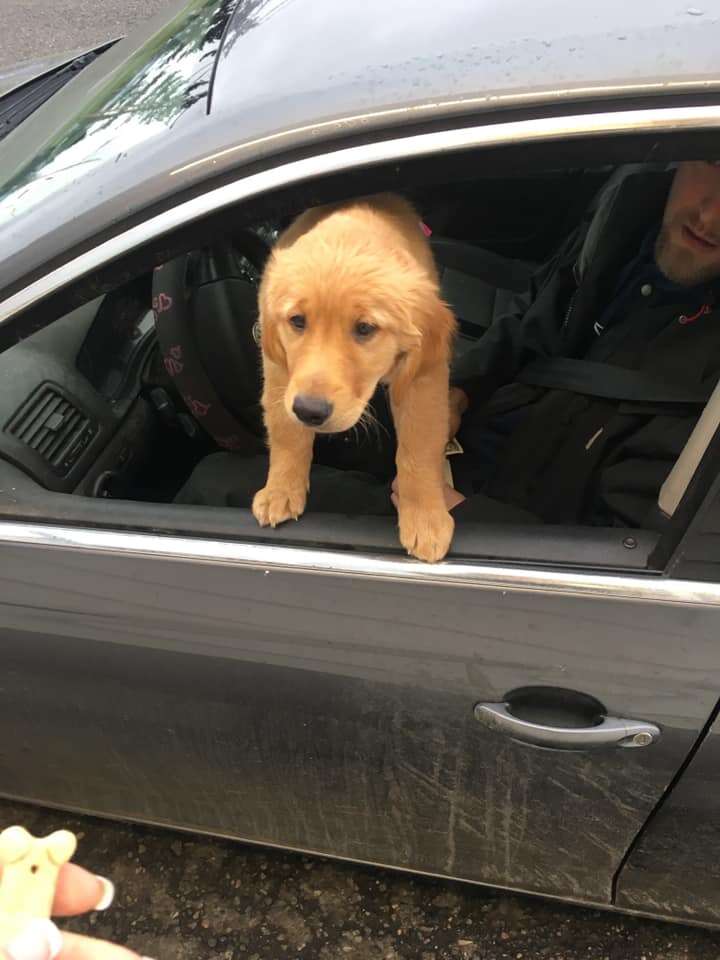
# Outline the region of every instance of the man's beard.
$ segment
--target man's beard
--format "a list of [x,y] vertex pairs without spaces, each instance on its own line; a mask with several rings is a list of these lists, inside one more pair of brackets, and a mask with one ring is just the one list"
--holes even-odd
[[703,263],[701,256],[677,242],[673,238],[682,230],[683,224],[687,224],[703,236],[703,230],[696,228],[692,219],[685,215],[677,217],[669,224],[663,224],[656,242],[654,251],[656,264],[665,277],[672,282],[682,286],[691,287],[715,280],[720,274],[720,249],[715,253],[716,263]]

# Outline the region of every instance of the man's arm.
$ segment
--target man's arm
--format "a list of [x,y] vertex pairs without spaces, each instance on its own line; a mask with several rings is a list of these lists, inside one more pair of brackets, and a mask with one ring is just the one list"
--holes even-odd
[[607,525],[663,530],[665,523],[658,506],[660,489],[681,453],[697,421],[697,415],[658,415],[649,419],[645,424],[626,436],[622,444],[613,450],[607,462],[600,470],[598,474],[595,521]]

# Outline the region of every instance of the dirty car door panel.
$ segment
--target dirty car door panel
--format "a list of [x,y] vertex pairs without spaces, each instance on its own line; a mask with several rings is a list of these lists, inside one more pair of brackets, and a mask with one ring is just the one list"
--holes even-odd
[[720,721],[716,720],[679,781],[639,839],[619,878],[616,903],[622,908],[662,914],[704,923],[720,924],[720,860],[717,853],[720,848]]
[[[8,735],[0,748],[0,793],[110,815],[172,824],[252,840],[595,902],[610,902],[612,879],[623,855],[687,754],[716,701],[718,611],[715,607],[632,600],[634,578],[601,578],[580,596],[570,577],[540,591],[531,571],[518,571],[473,588],[405,580],[410,564],[397,560],[394,576],[332,576],[292,565],[313,556],[309,551],[286,551],[279,566],[270,548],[265,562],[223,562],[222,553],[242,560],[243,545],[47,528],[47,544],[12,542],[20,526],[4,525],[0,547],[0,642],[4,651],[0,723]],[[542,749],[489,729],[474,718],[475,704],[509,701],[530,721],[557,727],[587,726],[597,704],[606,715],[658,725],[661,738],[646,749]]]

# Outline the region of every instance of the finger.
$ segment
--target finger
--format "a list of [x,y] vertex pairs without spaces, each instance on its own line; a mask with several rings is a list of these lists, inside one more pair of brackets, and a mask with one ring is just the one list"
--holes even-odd
[[61,950],[56,960],[139,960],[138,954],[122,946],[104,941],[80,935],[63,932],[62,937],[63,942]]
[[447,483],[444,488],[444,496],[447,510],[450,511],[466,500],[464,495],[449,485]]
[[397,474],[393,479],[391,486],[391,489],[393,493],[397,493],[398,485],[398,479]]
[[23,927],[13,935],[0,952],[1,960],[51,960],[59,954],[63,945],[61,933],[51,920],[37,918],[27,922]]
[[391,500],[396,510],[400,509],[399,508],[398,501],[398,496],[396,493],[392,493],[391,496]]
[[105,941],[60,931],[51,921],[37,919],[32,921],[0,951],[0,960],[139,960],[138,955],[126,948]]
[[76,864],[70,863],[63,865],[59,873],[53,908],[53,916],[73,916],[93,910],[106,910],[111,904],[114,897],[114,887],[112,882],[102,877],[96,876]]

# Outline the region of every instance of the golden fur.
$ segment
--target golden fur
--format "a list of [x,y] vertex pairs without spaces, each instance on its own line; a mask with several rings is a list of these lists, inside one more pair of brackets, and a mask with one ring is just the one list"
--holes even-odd
[[[301,215],[281,236],[264,271],[259,294],[264,376],[263,404],[270,451],[270,467],[266,485],[255,497],[252,509],[260,525],[274,525],[301,515],[305,507],[315,432],[339,432],[353,427],[362,417],[378,383],[387,383],[398,438],[397,461],[400,541],[410,554],[426,561],[439,561],[448,552],[453,532],[453,521],[445,506],[443,494],[444,449],[448,434],[448,369],[455,319],[440,298],[436,267],[417,214],[409,203],[394,195],[380,195],[344,204],[316,208]],[[320,398],[333,406],[328,420],[319,427],[309,428],[292,411],[299,396]]]

